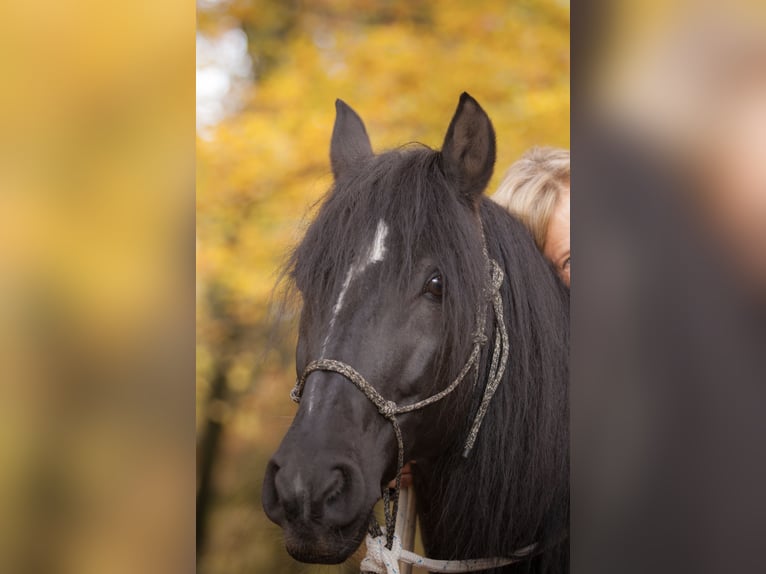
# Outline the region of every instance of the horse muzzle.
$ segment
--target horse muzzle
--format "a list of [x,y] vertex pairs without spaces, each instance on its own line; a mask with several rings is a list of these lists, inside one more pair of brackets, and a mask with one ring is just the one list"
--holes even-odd
[[263,508],[269,518],[284,529],[286,549],[291,556],[300,562],[334,564],[343,562],[358,548],[363,541],[377,494],[370,497],[360,467],[348,458],[324,456],[319,463],[315,458],[297,453],[291,457],[280,450],[269,463],[264,480],[262,495]]

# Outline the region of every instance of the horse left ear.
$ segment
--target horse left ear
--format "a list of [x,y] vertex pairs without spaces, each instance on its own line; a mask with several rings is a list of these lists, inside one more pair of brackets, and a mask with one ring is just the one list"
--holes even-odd
[[496,156],[495,132],[488,116],[475,99],[465,92],[460,97],[458,106],[449,126],[441,151],[446,173],[457,181],[460,192],[476,205],[492,175]]
[[373,156],[370,140],[363,122],[359,115],[341,99],[336,99],[336,117],[331,140],[330,153],[331,165],[336,181],[343,175],[352,171],[361,162]]

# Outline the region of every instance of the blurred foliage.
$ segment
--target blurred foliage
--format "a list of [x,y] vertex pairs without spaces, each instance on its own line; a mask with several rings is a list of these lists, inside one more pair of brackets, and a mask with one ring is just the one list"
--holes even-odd
[[193,529],[191,463],[194,446],[190,430],[191,322],[186,320],[193,301],[190,257],[182,251],[191,240],[194,164],[193,127],[194,11],[182,0],[139,0],[132,3],[35,0],[0,4],[0,311],[0,573],[34,572],[91,574],[162,573],[189,570],[188,540]]
[[[295,408],[286,396],[294,377],[292,311],[270,316],[270,300],[280,264],[289,248],[299,239],[314,206],[331,184],[328,151],[336,98],[343,98],[363,116],[376,151],[415,140],[439,148],[460,93],[468,90],[490,114],[498,136],[498,162],[490,190],[494,189],[506,168],[526,149],[534,144],[569,147],[569,3],[546,0],[452,2],[392,0],[230,1],[198,3],[198,33],[213,37],[236,27],[246,33],[254,78],[235,113],[197,136],[197,430],[202,444],[211,422],[223,429],[211,479],[214,495],[200,573],[328,571],[294,563],[283,550],[280,530],[265,519],[260,506],[260,484],[266,462],[289,425]],[[224,381],[225,389],[214,389],[215,376]]]

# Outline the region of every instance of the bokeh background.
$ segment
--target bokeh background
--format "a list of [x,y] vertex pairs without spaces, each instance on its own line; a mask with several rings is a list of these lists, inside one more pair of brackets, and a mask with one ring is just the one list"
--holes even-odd
[[264,466],[289,425],[296,409],[287,396],[294,379],[294,312],[272,307],[272,293],[284,255],[299,240],[316,204],[331,183],[328,153],[336,97],[344,99],[363,116],[376,151],[415,141],[439,148],[461,91],[469,91],[489,113],[497,133],[498,159],[490,190],[494,189],[508,166],[531,145],[569,146],[569,2],[556,0],[473,1],[349,0],[282,1],[198,0],[197,57],[197,396],[197,536],[198,570],[201,574],[356,571],[354,566],[314,567],[296,563],[284,552],[280,530],[265,518],[259,501]]
[[194,424],[193,390],[194,370],[193,211],[194,203],[194,7],[184,0],[88,1],[37,1],[0,3],[0,370],[0,573],[108,574],[188,572],[193,569]]

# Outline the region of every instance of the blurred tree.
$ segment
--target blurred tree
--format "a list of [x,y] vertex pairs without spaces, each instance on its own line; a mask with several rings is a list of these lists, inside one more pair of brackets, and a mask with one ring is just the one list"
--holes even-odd
[[364,117],[376,151],[414,140],[438,148],[461,91],[469,91],[490,114],[498,135],[498,163],[490,192],[513,160],[532,144],[569,146],[569,3],[547,0],[450,2],[393,0],[205,1],[199,5],[198,31],[212,37],[237,27],[245,32],[254,76],[237,112],[197,137],[197,324],[198,346],[197,389],[199,448],[198,499],[198,543],[206,542],[199,572],[298,571],[282,548],[279,530],[269,524],[260,508],[260,484],[265,464],[289,424],[294,408],[286,396],[294,376],[292,323],[295,315],[290,308],[270,318],[269,301],[282,258],[300,237],[313,207],[331,183],[328,148],[334,117],[334,100],[340,96]]

